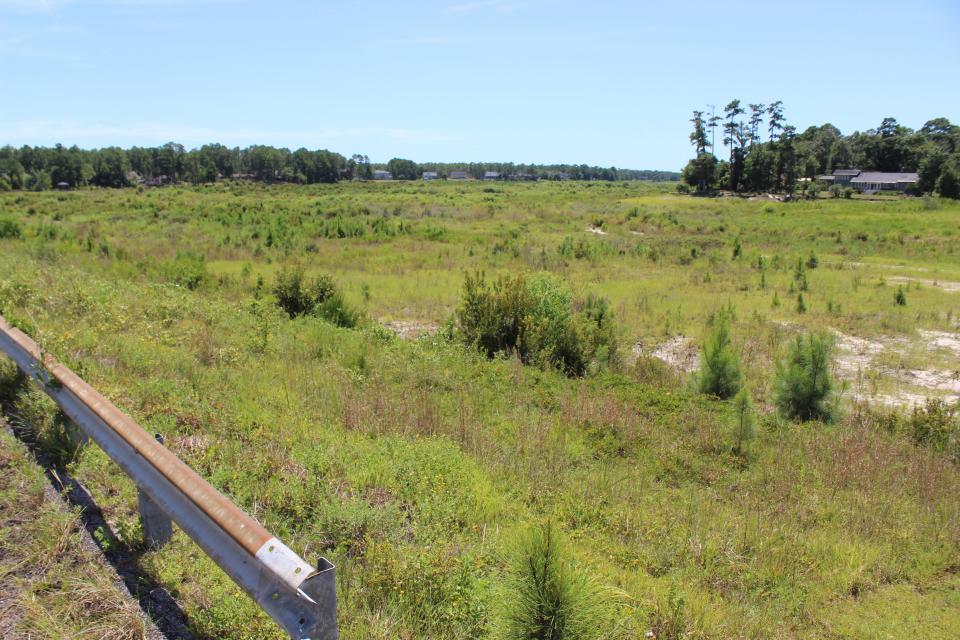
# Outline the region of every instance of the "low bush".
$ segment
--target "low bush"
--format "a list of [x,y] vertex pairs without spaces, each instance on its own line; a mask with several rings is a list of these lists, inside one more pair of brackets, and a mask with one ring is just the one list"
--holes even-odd
[[897,306],[906,306],[907,303],[905,294],[902,287],[898,287],[897,291],[895,293],[894,297],[894,301]]
[[955,460],[960,460],[960,418],[957,414],[957,408],[940,399],[934,398],[928,398],[924,407],[915,406],[909,420],[908,429],[909,435],[915,444],[931,447],[935,450],[947,453]]
[[804,337],[799,335],[790,345],[786,358],[778,363],[774,383],[774,401],[781,413],[787,418],[801,421],[816,420],[831,422],[836,418],[839,410],[838,399],[830,368],[832,341],[829,335],[822,333],[811,333]]
[[321,274],[308,283],[301,268],[297,267],[290,269],[284,268],[278,275],[273,290],[278,305],[292,318],[309,314],[314,314],[338,326],[350,328],[359,325],[360,314],[348,305],[332,278],[325,274]]
[[461,306],[456,313],[456,332],[462,341],[478,348],[489,357],[502,353],[516,353],[524,363],[559,369],[568,375],[579,376],[599,370],[617,362],[617,339],[615,322],[607,300],[590,295],[575,312],[571,294],[554,277],[540,276],[529,279],[522,275],[513,277],[505,276],[488,285],[482,273],[466,275]]
[[204,256],[191,252],[178,253],[176,258],[166,263],[166,273],[173,282],[190,290],[194,290],[201,286],[207,279],[206,263]]
[[4,218],[0,218],[0,239],[18,239],[22,237],[22,230],[20,226],[16,221]]

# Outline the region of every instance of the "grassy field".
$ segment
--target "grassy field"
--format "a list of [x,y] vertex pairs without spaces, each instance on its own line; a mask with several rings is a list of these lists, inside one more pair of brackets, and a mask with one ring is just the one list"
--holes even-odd
[[[930,395],[956,399],[960,358],[960,204],[931,199],[778,201],[677,196],[670,186],[638,183],[431,183],[270,186],[251,184],[145,190],[0,194],[0,277],[0,310],[149,429],[164,434],[171,449],[307,559],[323,553],[336,564],[343,638],[509,637],[517,538],[549,521],[563,539],[563,561],[587,582],[595,637],[724,638],[879,638],[960,636],[960,472],[948,456],[910,441],[908,405]],[[494,275],[548,272],[560,277],[579,301],[594,293],[610,300],[620,339],[619,359],[583,378],[571,378],[505,357],[490,360],[447,336],[467,271]],[[283,636],[181,532],[167,548],[141,556],[146,572],[173,591],[199,638]],[[777,417],[770,400],[774,365],[793,335],[811,329],[830,331],[836,340],[834,371],[846,384],[844,418],[835,424],[795,423]],[[732,405],[697,395],[684,384],[710,321],[726,313],[760,417],[757,436],[744,455],[731,451]],[[93,446],[76,452],[57,435],[53,409],[35,394],[18,391],[12,402],[33,418],[39,437],[99,501],[124,545],[139,545],[135,487]],[[329,273],[366,320],[347,330],[310,316],[291,319],[275,306],[271,290],[279,271],[299,263],[310,274]],[[0,360],[0,385],[13,388],[13,366]]]
[[12,640],[35,638],[64,638],[125,640],[144,637],[146,629],[138,604],[121,587],[94,549],[84,545],[76,514],[63,507],[24,446],[6,431],[5,424],[0,435],[0,580],[0,627],[3,637]]

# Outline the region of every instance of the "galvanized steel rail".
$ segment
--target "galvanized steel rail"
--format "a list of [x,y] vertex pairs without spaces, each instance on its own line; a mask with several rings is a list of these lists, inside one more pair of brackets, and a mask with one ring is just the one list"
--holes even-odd
[[96,442],[134,481],[138,488],[146,542],[156,546],[164,543],[171,535],[170,518],[174,521],[267,613],[296,640],[333,640],[337,638],[336,600],[334,566],[321,557],[317,567],[310,565],[219,492],[135,422],[66,367],[42,352],[36,342],[0,317],[0,347],[26,375],[38,382],[85,435]]

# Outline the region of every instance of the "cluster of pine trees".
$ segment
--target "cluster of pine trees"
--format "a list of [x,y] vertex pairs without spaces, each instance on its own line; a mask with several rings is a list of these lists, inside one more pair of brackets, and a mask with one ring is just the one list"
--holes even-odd
[[333,183],[341,180],[372,179],[374,169],[389,169],[396,179],[419,179],[424,171],[437,171],[441,178],[458,169],[479,180],[488,171],[496,171],[506,178],[531,179],[632,180],[678,180],[679,174],[671,172],[630,170],[579,165],[518,165],[511,163],[440,163],[418,164],[410,160],[395,158],[386,164],[372,164],[366,155],[355,154],[349,158],[329,150],[288,149],[262,145],[230,148],[220,144],[210,144],[190,150],[179,144],[171,142],[157,147],[109,147],[90,150],[60,145],[52,147],[0,147],[0,191],[15,189],[43,190],[62,185],[70,188],[89,186],[118,188],[144,181],[151,185],[186,182],[197,184],[214,182],[219,179],[240,178],[268,182],[309,183]]
[[[693,110],[693,130],[689,137],[697,156],[687,164],[682,175],[684,182],[700,192],[720,188],[741,192],[771,191],[793,193],[800,179],[831,173],[834,169],[855,168],[867,171],[902,172],[919,172],[918,191],[928,193],[936,191],[947,197],[960,197],[960,128],[943,117],[931,119],[917,131],[901,125],[893,118],[885,118],[878,128],[845,136],[833,125],[812,126],[801,132],[786,122],[782,102],[743,105],[737,98],[725,106],[722,115]],[[718,128],[722,143],[729,151],[728,158],[718,159],[714,153]]]
[[210,144],[189,151],[182,145],[171,142],[158,147],[105,148],[88,150],[72,146],[0,148],[0,190],[21,189],[42,190],[62,183],[70,187],[93,186],[118,188],[131,185],[142,179],[160,184],[182,182],[202,183],[238,176],[270,182],[286,181],[303,183],[332,182],[351,177],[365,166],[369,169],[369,160],[362,156],[355,156],[349,160],[340,154],[324,150],[309,150],[302,148],[294,151],[259,145],[242,148],[231,148],[218,144]]

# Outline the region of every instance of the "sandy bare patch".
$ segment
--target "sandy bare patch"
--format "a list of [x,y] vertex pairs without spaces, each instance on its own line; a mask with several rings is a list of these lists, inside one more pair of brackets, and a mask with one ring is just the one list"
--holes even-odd
[[684,373],[695,371],[699,365],[699,350],[696,344],[689,338],[682,335],[678,335],[648,351],[640,342],[634,345],[633,352],[636,357],[647,355],[661,360],[677,370]]
[[940,331],[935,331],[919,330],[918,332],[925,341],[929,347],[943,349],[951,351],[960,357],[960,334]]
[[859,371],[867,369],[873,362],[874,358],[883,352],[885,348],[882,342],[845,334],[836,330],[832,330],[835,337],[836,355],[836,369],[839,376],[844,378],[851,379],[855,378]]
[[[874,340],[848,335],[833,329],[836,340],[835,370],[839,378],[863,384],[863,374],[869,372],[895,382],[897,391],[891,393],[874,388],[871,393],[859,388],[852,394],[855,400],[877,403],[893,407],[908,407],[924,403],[928,396],[938,396],[949,402],[960,400],[960,370],[924,369],[893,370],[875,361],[879,355],[887,351],[902,352],[916,343],[901,338],[885,337]],[[960,356],[960,335],[946,332],[919,330],[921,340],[926,349],[947,349]]]
[[900,276],[894,276],[886,279],[889,283],[902,284],[916,283],[941,289],[950,292],[960,292],[960,282],[952,281],[935,280]]
[[589,226],[588,225],[587,230],[587,231],[598,235],[607,235],[607,232],[602,229],[601,227]]
[[393,332],[402,339],[409,340],[413,340],[425,335],[433,333],[438,329],[438,325],[432,322],[413,320],[394,320],[383,324],[383,326]]
[[960,394],[960,371],[936,370],[909,370],[906,374],[907,378],[912,385],[938,391],[945,391],[954,394]]
[[918,272],[928,272],[929,268],[911,266],[900,264],[870,263],[858,261],[852,261],[842,260],[844,261],[829,263],[839,267],[846,267],[861,268],[870,267],[882,269],[907,270]]

